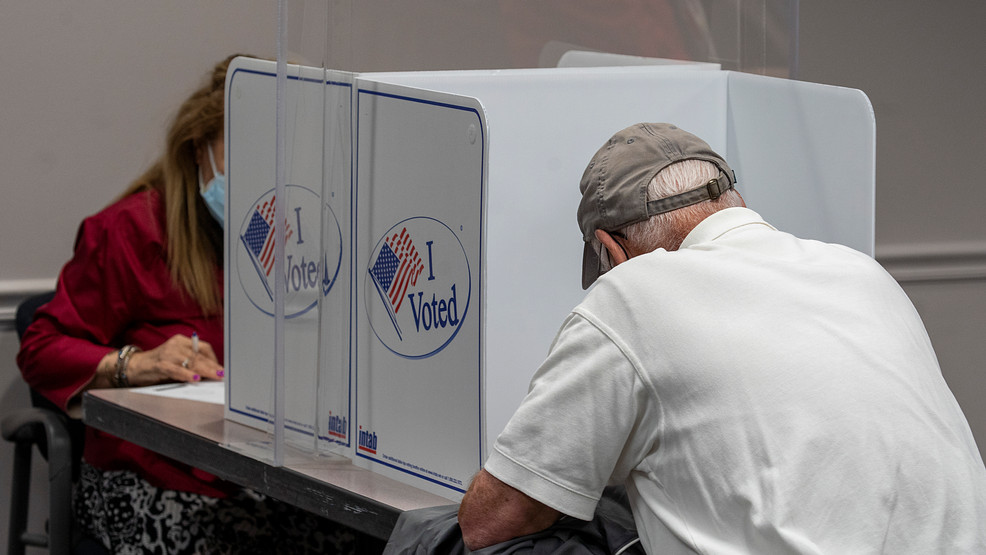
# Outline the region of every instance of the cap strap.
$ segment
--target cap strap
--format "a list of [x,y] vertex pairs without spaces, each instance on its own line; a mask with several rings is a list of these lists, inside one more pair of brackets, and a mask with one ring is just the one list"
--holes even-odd
[[678,209],[707,200],[714,200],[733,187],[733,182],[724,172],[720,171],[720,175],[704,184],[688,191],[660,199],[652,200],[647,203],[647,213],[648,217]]

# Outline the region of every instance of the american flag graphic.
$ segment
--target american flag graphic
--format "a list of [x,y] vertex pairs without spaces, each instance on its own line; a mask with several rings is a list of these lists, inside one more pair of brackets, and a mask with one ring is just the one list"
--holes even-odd
[[[271,196],[270,200],[256,206],[249,223],[241,238],[249,254],[257,272],[267,291],[269,297],[273,298],[271,289],[268,280],[274,265],[275,225],[274,226],[275,196]],[[285,241],[294,234],[289,223],[285,229]]]
[[415,285],[417,279],[423,270],[424,265],[406,229],[402,228],[400,232],[386,238],[369,272],[394,325],[399,337],[401,337],[401,331],[396,319],[396,315],[399,311],[409,285]]

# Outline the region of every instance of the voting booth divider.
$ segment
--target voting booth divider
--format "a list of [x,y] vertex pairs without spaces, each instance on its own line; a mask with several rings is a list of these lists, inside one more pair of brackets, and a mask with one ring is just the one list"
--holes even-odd
[[[268,431],[279,410],[284,424],[277,430],[293,447],[327,462],[344,460],[457,501],[523,397],[563,318],[585,295],[580,286],[582,242],[575,217],[580,177],[590,157],[614,132],[639,121],[668,121],[705,139],[734,169],[747,204],[777,227],[803,237],[840,243],[873,255],[875,122],[869,102],[861,91],[718,70],[715,66],[570,67],[526,70],[353,73],[287,65],[280,122],[275,113],[276,63],[239,57],[229,68],[226,92],[226,168],[227,174],[225,290],[226,418]],[[276,202],[274,153],[279,123],[283,130],[284,198]],[[274,382],[276,349],[283,351],[283,382]],[[282,313],[283,345],[275,345],[275,313]],[[275,237],[283,237],[283,255],[278,259]],[[276,383],[281,383],[283,400],[277,408]]]

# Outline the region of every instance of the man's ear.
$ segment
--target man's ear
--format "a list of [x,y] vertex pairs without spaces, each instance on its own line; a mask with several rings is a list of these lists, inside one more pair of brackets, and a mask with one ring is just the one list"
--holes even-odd
[[600,241],[607,250],[609,254],[609,257],[614,267],[628,260],[628,257],[626,252],[621,246],[608,232],[598,229],[594,231],[596,239]]

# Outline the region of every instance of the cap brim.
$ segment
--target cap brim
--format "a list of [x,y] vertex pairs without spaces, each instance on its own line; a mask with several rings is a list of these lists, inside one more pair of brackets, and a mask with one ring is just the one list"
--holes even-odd
[[584,290],[589,288],[600,275],[601,262],[598,254],[594,248],[591,242],[584,242],[582,277],[582,287]]

